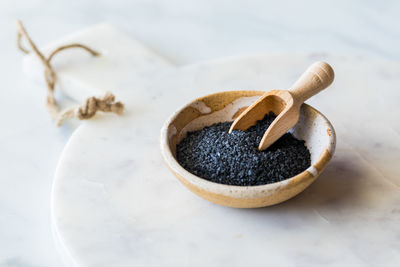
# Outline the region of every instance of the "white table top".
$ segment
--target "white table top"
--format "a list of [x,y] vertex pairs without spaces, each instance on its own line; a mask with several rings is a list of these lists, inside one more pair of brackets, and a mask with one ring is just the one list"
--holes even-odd
[[165,1],[159,2],[127,1],[113,1],[113,5],[96,1],[89,3],[64,1],[50,4],[39,1],[1,1],[0,6],[0,35],[2,35],[0,72],[8,74],[2,76],[3,88],[0,93],[2,99],[0,117],[3,124],[0,145],[2,174],[0,178],[0,211],[4,214],[0,218],[0,266],[62,266],[53,244],[50,221],[50,193],[55,167],[62,149],[74,127],[55,128],[44,107],[45,89],[36,87],[22,79],[22,68],[13,41],[15,36],[13,20],[20,18],[24,20],[34,39],[43,44],[85,26],[107,21],[180,64],[186,64],[217,57],[253,54],[259,52],[284,51],[344,53],[400,60],[399,45],[398,13],[400,9],[398,1],[389,1],[382,5],[378,3],[357,3],[345,1],[335,1],[330,4],[312,0],[303,6],[294,6],[285,2],[247,1],[235,6],[229,1],[194,1]]

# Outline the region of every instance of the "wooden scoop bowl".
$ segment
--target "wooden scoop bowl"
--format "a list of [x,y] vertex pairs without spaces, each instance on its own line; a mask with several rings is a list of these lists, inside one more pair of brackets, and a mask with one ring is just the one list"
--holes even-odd
[[244,131],[256,124],[259,120],[263,119],[265,115],[272,111],[277,117],[268,128],[261,139],[258,149],[265,150],[282,136],[298,122],[300,107],[307,99],[318,93],[327,87],[333,82],[334,76],[334,72],[330,65],[324,62],[316,62],[311,65],[293,85],[290,90],[273,90],[266,93],[240,114],[232,124],[229,133],[236,129]]

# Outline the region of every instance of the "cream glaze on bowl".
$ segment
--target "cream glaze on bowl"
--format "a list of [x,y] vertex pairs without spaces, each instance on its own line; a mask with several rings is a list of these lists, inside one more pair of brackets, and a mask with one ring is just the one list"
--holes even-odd
[[184,185],[194,193],[207,200],[221,205],[239,208],[253,208],[273,205],[289,199],[300,193],[314,181],[321,173],[331,158],[334,152],[336,139],[334,128],[324,115],[306,103],[301,106],[299,122],[290,131],[296,138],[304,140],[311,154],[311,166],[306,170],[291,178],[278,182],[264,185],[252,186],[236,186],[214,183],[193,174],[184,169],[175,159],[176,145],[186,136],[187,132],[198,130],[217,122],[233,121],[241,112],[262,95],[264,91],[228,91],[208,95],[197,99],[175,112],[167,121],[161,131],[161,152],[168,167],[178,179]]

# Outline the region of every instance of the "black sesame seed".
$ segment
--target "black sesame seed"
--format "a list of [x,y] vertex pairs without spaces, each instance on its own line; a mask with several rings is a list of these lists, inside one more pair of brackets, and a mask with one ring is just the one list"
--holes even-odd
[[246,131],[234,130],[230,135],[228,131],[232,122],[217,123],[194,132],[189,132],[186,137],[177,145],[177,160],[185,169],[194,174],[210,181],[223,184],[244,186],[268,184],[281,181],[296,175],[307,169],[311,164],[310,153],[306,146],[304,141],[296,139],[292,134],[287,133],[266,150],[262,151],[258,151],[258,145],[265,131],[276,117],[272,112]]

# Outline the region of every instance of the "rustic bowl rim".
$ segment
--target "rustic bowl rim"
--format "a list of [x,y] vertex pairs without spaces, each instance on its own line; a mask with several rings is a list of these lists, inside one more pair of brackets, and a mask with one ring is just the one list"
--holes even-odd
[[243,92],[247,92],[255,94],[262,94],[266,91],[248,90],[234,90],[230,91],[222,91],[199,97],[182,106],[173,113],[166,121],[161,129],[160,144],[161,153],[167,166],[178,178],[182,182],[187,182],[203,190],[214,193],[236,198],[253,198],[264,197],[266,192],[273,192],[289,185],[293,187],[301,183],[306,179],[312,178],[316,179],[321,173],[334,154],[336,143],[336,136],[334,128],[328,119],[319,111],[308,104],[304,103],[303,106],[322,118],[325,125],[330,130],[329,143],[325,150],[317,161],[304,171],[294,176],[281,181],[262,185],[248,186],[229,185],[212,182],[189,172],[180,165],[173,154],[169,144],[168,129],[170,125],[183,110],[197,101],[202,101],[202,99],[221,94]]

